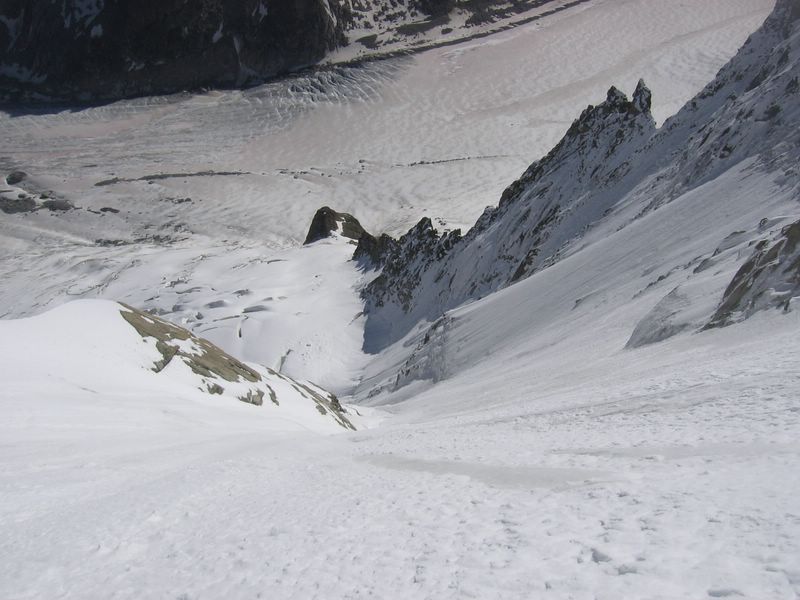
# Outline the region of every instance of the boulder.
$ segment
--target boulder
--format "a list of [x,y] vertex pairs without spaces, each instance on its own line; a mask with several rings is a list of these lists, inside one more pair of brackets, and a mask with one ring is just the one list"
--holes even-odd
[[16,197],[5,195],[0,195],[0,211],[7,214],[11,214],[28,212],[32,212],[37,209],[37,205],[34,199],[30,196],[23,194]]
[[14,171],[6,176],[5,180],[8,185],[16,185],[23,181],[27,178],[27,174],[22,171]]

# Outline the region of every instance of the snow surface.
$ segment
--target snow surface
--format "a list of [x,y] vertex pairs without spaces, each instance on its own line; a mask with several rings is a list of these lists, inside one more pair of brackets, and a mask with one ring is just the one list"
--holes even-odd
[[[376,357],[359,352],[363,319],[357,291],[367,276],[345,260],[354,247],[338,237],[298,249],[312,214],[322,204],[353,213],[372,232],[401,233],[426,213],[450,226],[470,225],[533,160],[551,148],[586,104],[600,101],[611,84],[629,90],[642,75],[653,89],[658,123],[707,83],[771,9],[771,1],[750,0],[675,2],[597,0],[512,31],[395,61],[276,83],[256,90],[140,100],[74,112],[4,115],[0,122],[6,145],[1,163],[31,173],[26,189],[50,190],[75,202],[76,211],[0,215],[0,342],[0,446],[0,598],[564,598],[797,598],[800,593],[800,437],[798,313],[762,312],[732,327],[682,335],[626,349],[637,324],[650,333],[662,324],[654,310],[678,286],[691,284],[693,306],[712,306],[746,254],[747,238],[765,216],[774,226],[797,215],[791,173],[765,171],[746,161],[621,229],[637,207],[628,205],[564,259],[511,287],[451,311],[432,343],[423,344],[427,323]],[[154,352],[145,342],[108,344],[137,334],[117,319],[87,337],[74,313],[94,304],[73,303],[29,320],[17,320],[74,298],[119,299],[189,327],[236,355],[341,390],[353,389],[368,429],[333,437],[298,431],[255,407],[203,395],[179,382],[142,394]],[[91,392],[74,379],[89,346],[97,363]],[[240,174],[138,179],[159,173],[196,173],[210,169]],[[417,349],[418,369],[398,386],[396,376]],[[709,255],[713,268],[692,272]],[[113,177],[132,180],[94,186]]]
[[[443,383],[418,397],[381,428],[346,436],[266,436],[251,422],[199,414],[158,415],[124,403],[115,417],[87,407],[50,433],[31,415],[3,422],[2,489],[3,536],[0,540],[0,583],[5,598],[275,597],[280,598],[431,597],[460,598],[672,598],[733,597],[791,599],[797,595],[800,528],[797,475],[799,413],[797,409],[798,359],[797,316],[765,313],[737,327],[705,333],[700,340],[685,337],[589,364],[562,351],[545,349],[513,361],[510,346],[470,374]],[[594,333],[599,341],[615,331],[601,328]],[[475,352],[495,350],[487,344],[475,345]]]

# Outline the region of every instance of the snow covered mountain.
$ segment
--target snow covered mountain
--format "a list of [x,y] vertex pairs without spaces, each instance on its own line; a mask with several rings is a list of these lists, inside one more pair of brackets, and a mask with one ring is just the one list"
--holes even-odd
[[[798,80],[800,76],[800,38],[797,2],[781,1],[765,24],[707,87],[658,130],[650,113],[651,93],[641,80],[630,101],[613,86],[603,104],[588,107],[549,154],[529,167],[521,177],[504,191],[497,208],[488,208],[463,239],[457,230],[439,237],[429,220],[424,219],[376,262],[382,274],[363,291],[367,303],[366,348],[375,351],[403,337],[420,320],[435,321],[449,309],[507,286],[577,252],[592,252],[591,241],[616,233],[691,191],[714,186],[716,178],[744,164],[783,180],[783,188],[799,185],[795,166],[799,156],[794,132],[800,127]],[[703,317],[696,314],[686,323],[677,314],[698,308],[682,291],[704,277],[700,272],[725,260],[717,255],[734,248],[741,253],[764,237],[776,236],[791,215],[762,219],[728,238],[715,254],[665,300],[671,321],[656,338],[694,326],[711,317],[707,306]],[[788,251],[780,265],[798,276]]]

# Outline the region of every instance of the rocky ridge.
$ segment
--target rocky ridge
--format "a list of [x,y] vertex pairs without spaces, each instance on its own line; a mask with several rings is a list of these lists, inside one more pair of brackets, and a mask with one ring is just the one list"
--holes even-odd
[[619,186],[630,169],[629,156],[646,144],[655,127],[650,111],[650,90],[640,81],[631,100],[614,87],[610,89],[604,102],[587,108],[572,125],[563,139],[547,156],[531,165],[520,178],[505,190],[497,207],[487,208],[474,227],[464,237],[458,229],[439,236],[429,219],[423,219],[405,235],[375,264],[383,270],[363,291],[369,317],[366,336],[375,348],[400,338],[412,324],[422,319],[434,320],[444,312],[468,299],[480,297],[529,275],[553,259],[565,241],[600,217],[616,196]]
[[800,296],[800,219],[782,228],[776,239],[770,240],[765,239],[758,242],[752,255],[740,268],[726,289],[722,300],[707,327],[725,326],[744,319],[758,311],[770,308],[779,308],[787,312],[793,308],[793,300]]

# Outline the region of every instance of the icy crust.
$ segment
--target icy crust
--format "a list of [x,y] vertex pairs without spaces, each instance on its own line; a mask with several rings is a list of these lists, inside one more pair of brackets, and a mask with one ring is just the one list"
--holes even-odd
[[[63,395],[66,388],[79,390],[74,401],[79,404],[88,392],[108,398],[134,394],[144,398],[165,398],[168,403],[176,402],[179,410],[182,403],[204,399],[235,400],[251,405],[267,417],[277,417],[283,428],[328,431],[355,428],[336,397],[313,384],[296,380],[259,365],[242,363],[216,346],[184,329],[155,316],[115,302],[96,300],[83,300],[67,304],[37,317],[0,322],[0,355],[3,367],[3,384],[7,393],[13,395],[22,389],[26,395],[42,402]],[[222,417],[229,403],[217,402]]]
[[434,321],[446,311],[472,299],[477,299],[539,271],[584,246],[587,232],[602,224],[611,231],[621,229],[686,193],[712,181],[736,165],[751,160],[753,169],[777,173],[782,186],[798,186],[797,160],[800,155],[796,133],[800,119],[800,46],[797,2],[781,0],[770,17],[715,79],[658,131],[649,112],[650,92],[641,80],[630,101],[613,87],[602,104],[587,108],[548,155],[533,164],[503,194],[497,207],[488,209],[462,240],[455,232],[440,237],[432,227],[417,225],[377,265],[384,270],[364,291],[368,317],[365,348],[373,352],[401,338],[420,320]]

